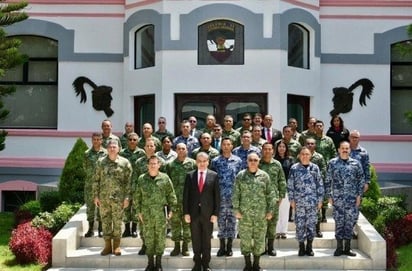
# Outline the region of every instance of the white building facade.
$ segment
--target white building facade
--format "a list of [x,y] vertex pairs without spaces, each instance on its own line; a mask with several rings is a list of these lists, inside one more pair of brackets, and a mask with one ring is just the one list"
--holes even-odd
[[[109,118],[113,124],[114,131],[121,135],[125,121],[134,121],[138,133],[143,122],[151,122],[157,130],[156,119],[161,116],[167,117],[169,130],[179,132],[179,122],[194,113],[201,123],[207,114],[215,114],[219,123],[227,113],[233,115],[237,124],[244,112],[257,112],[273,114],[275,128],[281,129],[290,117],[296,117],[304,130],[308,116],[314,116],[324,121],[326,132],[331,118],[333,87],[348,87],[360,79],[367,79],[374,84],[373,93],[363,106],[358,102],[362,86],[352,89],[353,101],[351,110],[340,114],[347,128],[360,130],[362,136],[361,143],[368,151],[381,181],[401,183],[412,180],[412,125],[408,124],[403,115],[408,110],[412,110],[412,57],[399,57],[393,46],[409,40],[406,28],[412,21],[412,1],[382,0],[369,1],[329,0],[239,0],[235,1],[165,0],[32,0],[26,10],[30,19],[6,28],[8,35],[23,38],[24,50],[30,57],[29,65],[21,71],[22,76],[8,76],[4,81],[17,84],[20,101],[6,100],[11,109],[10,117],[1,126],[9,132],[6,142],[6,149],[0,153],[0,183],[2,211],[6,210],[4,201],[10,191],[33,190],[33,184],[39,185],[57,181],[66,158],[77,138],[82,136],[89,145],[92,132],[99,131],[102,120]],[[87,100],[81,104],[81,94],[77,97],[72,84],[78,77],[86,77],[96,84],[84,84]],[[104,96],[105,104],[99,103],[97,94],[109,93],[99,90],[91,91],[101,86],[112,87],[111,96]]]

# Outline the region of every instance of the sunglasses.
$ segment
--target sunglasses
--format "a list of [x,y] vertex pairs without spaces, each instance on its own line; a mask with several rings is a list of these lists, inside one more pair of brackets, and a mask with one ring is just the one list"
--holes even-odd
[[196,123],[198,121],[191,120],[188,122],[192,123]]
[[137,139],[127,139],[130,141],[137,141]]
[[258,162],[260,160],[256,159],[248,159],[249,162]]
[[165,122],[158,122],[158,124],[165,124]]

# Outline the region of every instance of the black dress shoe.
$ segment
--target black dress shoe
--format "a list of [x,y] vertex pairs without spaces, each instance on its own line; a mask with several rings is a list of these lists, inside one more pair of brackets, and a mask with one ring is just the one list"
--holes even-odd
[[209,266],[205,266],[204,268],[203,266],[203,271],[212,271],[212,270]]

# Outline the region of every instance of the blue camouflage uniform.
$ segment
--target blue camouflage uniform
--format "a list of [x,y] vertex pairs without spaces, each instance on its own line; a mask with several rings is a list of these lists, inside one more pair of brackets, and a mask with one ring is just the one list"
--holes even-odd
[[339,157],[336,157],[329,161],[325,183],[326,191],[326,196],[333,199],[333,217],[335,221],[335,235],[336,239],[341,240],[343,239],[348,240],[352,239],[353,230],[358,214],[358,208],[356,205],[356,200],[357,196],[361,196],[363,192],[364,180],[364,176],[362,167],[358,160],[351,158],[344,160]]
[[225,156],[220,155],[212,160],[211,169],[217,172],[219,180],[220,194],[221,201],[220,202],[220,209],[218,219],[218,229],[219,227],[218,236],[219,239],[235,238],[236,224],[236,219],[233,213],[232,199],[233,189],[234,184],[236,176],[241,169],[242,161],[238,156],[232,155],[228,158],[223,157]]
[[188,154],[186,155],[189,157],[191,157],[193,150],[199,147],[201,147],[197,138],[193,136],[184,137],[181,135],[173,139],[173,148],[175,151],[177,144],[182,143],[183,143],[186,145]]
[[303,242],[306,240],[313,240],[316,234],[315,230],[317,221],[317,207],[319,203],[322,203],[324,196],[324,189],[322,177],[319,168],[316,164],[310,162],[308,166],[305,166],[300,163],[296,163],[291,167],[288,180],[288,195],[290,201],[294,201],[296,205],[295,212],[296,236],[299,242]]
[[250,145],[249,149],[244,149],[243,146],[239,146],[235,148],[232,150],[232,154],[236,155],[237,156],[242,160],[242,164],[241,169],[243,169],[247,168],[247,156],[251,153],[253,152],[258,154],[259,158],[261,155],[261,151],[259,148],[252,145]]
[[364,173],[365,181],[366,184],[370,184],[371,177],[370,174],[370,168],[369,155],[366,149],[360,146],[359,146],[355,149],[351,149],[350,156],[350,157],[359,161],[362,167]]

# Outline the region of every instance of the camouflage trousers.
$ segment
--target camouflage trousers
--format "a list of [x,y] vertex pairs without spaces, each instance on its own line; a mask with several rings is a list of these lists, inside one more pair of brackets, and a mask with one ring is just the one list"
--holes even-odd
[[162,255],[164,251],[166,243],[166,221],[165,214],[162,209],[159,213],[155,213],[154,214],[152,210],[150,215],[143,215],[143,237],[145,242],[146,248],[146,255]]
[[309,240],[313,240],[315,236],[317,220],[318,216],[318,211],[317,206],[312,206],[298,205],[297,203],[295,210],[295,217],[296,233],[296,237],[299,242],[303,242],[307,239]]
[[138,220],[137,215],[135,213],[135,208],[133,208],[133,202],[134,201],[130,200],[129,205],[128,207],[124,209],[124,213],[123,222],[127,223],[132,222],[136,222],[137,224]]
[[268,220],[267,223],[266,238],[269,239],[275,239],[276,235],[276,227],[278,220],[279,209],[277,203],[276,206],[274,210],[273,209],[273,214],[272,219]]
[[352,239],[353,229],[357,220],[359,212],[358,207],[356,207],[354,203],[352,206],[344,205],[340,205],[334,204],[333,209],[333,217],[335,221],[335,235],[336,239],[340,240],[344,239],[349,240],[347,239]]
[[222,201],[220,205],[220,207],[218,219],[218,238],[223,238],[225,239],[230,238],[234,239],[235,238],[236,228],[236,219],[233,213],[233,209],[232,204],[231,202],[227,203],[223,201]]
[[124,213],[123,205],[123,201],[113,200],[100,200],[101,205],[100,206],[100,212],[102,224],[103,236],[104,240],[115,238],[121,238],[122,232],[121,234],[122,221]]
[[267,224],[267,220],[264,218],[251,217],[247,217],[243,216],[243,218],[239,220],[239,233],[241,241],[240,242],[240,247],[242,255],[250,255],[251,253],[256,256],[260,256],[264,252],[265,248],[265,239]]
[[189,243],[191,240],[190,223],[186,223],[184,219],[183,209],[182,206],[180,206],[174,210],[173,215],[170,221],[171,223],[172,240],[176,242],[181,241],[183,241]]
[[101,221],[100,214],[100,209],[96,207],[96,206],[94,203],[94,199],[91,194],[86,196],[86,193],[84,199],[85,200],[86,208],[87,221],[89,222],[93,222],[96,220],[100,222]]

